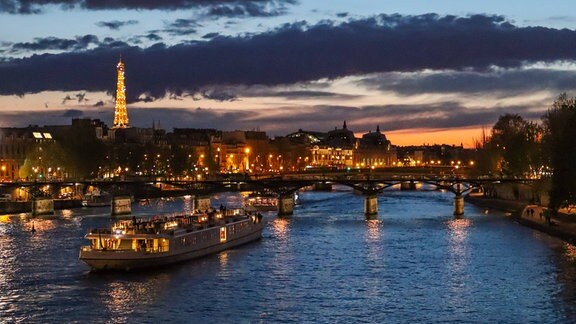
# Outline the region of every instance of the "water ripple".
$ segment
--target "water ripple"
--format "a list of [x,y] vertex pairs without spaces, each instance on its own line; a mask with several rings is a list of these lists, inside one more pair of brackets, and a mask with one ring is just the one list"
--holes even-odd
[[[448,193],[390,190],[379,196],[379,218],[367,221],[362,214],[363,198],[346,190],[335,192],[302,192],[293,217],[279,218],[272,213],[265,214],[266,228],[261,241],[217,254],[171,267],[135,273],[93,274],[77,259],[79,247],[84,244],[83,234],[90,228],[109,225],[111,219],[104,209],[76,209],[63,211],[53,218],[33,218],[25,215],[0,216],[0,311],[4,322],[121,322],[156,323],[160,322],[311,323],[410,323],[414,322],[435,323],[458,322],[475,323],[498,322],[564,323],[576,321],[576,247],[521,226],[496,213],[487,214],[467,204],[463,220],[451,217],[452,196]],[[137,213],[152,214],[190,208],[190,198],[142,202],[134,207]],[[216,205],[242,203],[238,195],[221,194],[213,199]]]

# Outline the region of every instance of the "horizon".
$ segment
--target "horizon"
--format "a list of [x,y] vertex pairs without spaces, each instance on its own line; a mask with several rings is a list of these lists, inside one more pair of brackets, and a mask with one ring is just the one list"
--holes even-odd
[[353,7],[344,1],[333,1],[329,6],[309,0],[272,0],[166,1],[162,2],[134,1],[111,4],[94,3],[90,0],[46,1],[17,1],[0,8],[0,28],[15,31],[0,37],[0,127],[35,124],[58,125],[72,118],[94,118],[110,123],[113,118],[117,63],[121,55],[126,67],[127,110],[131,125],[149,125],[158,120],[166,128],[260,129],[273,136],[282,136],[300,129],[330,130],[346,121],[354,132],[364,134],[378,127],[396,145],[420,145],[427,143],[473,146],[475,141],[505,113],[517,114],[530,121],[538,121],[559,94],[576,89],[576,25],[575,4],[557,0],[545,6],[533,1],[485,2],[480,4],[446,3],[433,5],[422,1],[394,1],[383,4],[360,0]]

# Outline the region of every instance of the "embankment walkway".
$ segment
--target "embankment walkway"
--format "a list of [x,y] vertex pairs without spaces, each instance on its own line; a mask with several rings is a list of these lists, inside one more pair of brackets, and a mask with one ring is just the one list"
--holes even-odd
[[466,201],[477,206],[488,209],[495,209],[510,213],[512,217],[521,224],[552,235],[572,244],[576,244],[576,214],[559,213],[557,217],[553,217],[549,225],[545,216],[547,208],[539,205],[530,204],[525,202],[513,201],[508,200],[469,196]]

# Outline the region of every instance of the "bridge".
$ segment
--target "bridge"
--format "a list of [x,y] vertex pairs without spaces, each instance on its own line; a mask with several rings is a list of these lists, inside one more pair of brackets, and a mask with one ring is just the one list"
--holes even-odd
[[300,172],[296,173],[256,175],[237,174],[229,175],[217,175],[202,181],[183,180],[155,178],[156,179],[142,178],[123,180],[89,180],[67,181],[42,181],[4,182],[0,183],[0,191],[5,192],[19,188],[27,191],[30,199],[46,198],[48,192],[48,198],[54,199],[62,188],[81,188],[85,190],[90,187],[98,188],[110,192],[114,197],[133,196],[140,198],[151,198],[165,196],[193,195],[197,197],[208,197],[214,193],[242,191],[260,191],[265,190],[275,192],[278,197],[278,215],[292,215],[294,207],[294,193],[303,188],[310,187],[331,188],[332,185],[343,185],[352,188],[354,192],[364,196],[364,212],[367,217],[378,215],[377,195],[392,187],[398,187],[403,190],[415,190],[417,184],[427,184],[438,190],[444,190],[454,193],[453,214],[457,217],[462,216],[464,212],[464,196],[475,189],[483,190],[495,184],[508,183],[520,183],[530,185],[539,180],[531,179],[517,179],[474,177],[459,175],[416,174],[392,174],[388,172]]

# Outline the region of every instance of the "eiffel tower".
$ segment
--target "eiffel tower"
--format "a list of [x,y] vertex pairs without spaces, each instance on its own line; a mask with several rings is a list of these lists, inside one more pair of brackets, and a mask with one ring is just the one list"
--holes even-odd
[[114,117],[113,128],[125,128],[129,127],[128,122],[128,117],[126,107],[125,85],[124,81],[125,79],[124,75],[125,67],[121,57],[117,65],[117,85],[115,107]]

